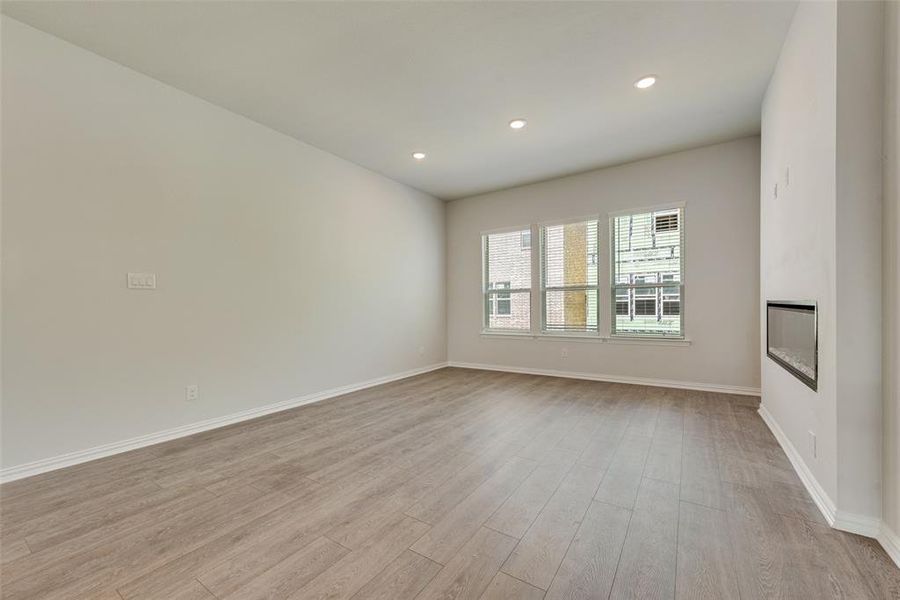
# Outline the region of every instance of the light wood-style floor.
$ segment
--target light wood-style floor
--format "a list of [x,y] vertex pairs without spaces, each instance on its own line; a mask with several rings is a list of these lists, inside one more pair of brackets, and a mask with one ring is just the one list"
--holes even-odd
[[744,598],[900,598],[900,573],[875,541],[829,529],[756,411],[757,399],[708,393],[458,369],[442,370],[214,431],[4,485],[0,490],[3,599],[204,600],[217,599],[455,599]]

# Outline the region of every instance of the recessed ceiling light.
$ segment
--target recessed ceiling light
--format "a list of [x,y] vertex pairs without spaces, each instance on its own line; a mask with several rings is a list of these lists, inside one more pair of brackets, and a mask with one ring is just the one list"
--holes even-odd
[[639,79],[634,83],[634,87],[641,89],[646,89],[652,86],[656,83],[657,79],[655,75],[648,75]]
[[417,151],[412,153],[412,157],[417,160],[420,161],[425,159],[426,155],[425,153],[420,151]]
[[524,119],[518,118],[510,121],[509,123],[509,127],[515,130],[519,130],[524,128],[528,122]]

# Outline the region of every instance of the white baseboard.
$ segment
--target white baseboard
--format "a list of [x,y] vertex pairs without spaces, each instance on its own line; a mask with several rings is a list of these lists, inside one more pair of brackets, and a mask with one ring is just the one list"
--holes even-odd
[[825,518],[829,525],[834,526],[837,512],[836,504],[828,495],[819,483],[795,447],[764,405],[760,405],[758,412],[777,440],[815,503]]
[[450,361],[447,366],[454,367],[538,375],[587,380],[671,388],[744,395],[759,396],[761,392],[759,388],[660,379],[633,377],[590,373],[517,367],[487,364]]
[[764,405],[759,408],[758,412],[784,450],[796,472],[819,509],[830,526],[836,529],[876,539],[895,563],[900,568],[900,538],[878,518],[852,513],[837,509],[834,502],[823,489],[796,449],[770,413]]
[[284,401],[266,405],[231,414],[95,447],[6,468],[0,470],[0,483],[11,481],[125,452],[221,427],[332,398],[353,392],[447,367],[447,363],[443,362],[423,367],[309,394]]
[[831,524],[833,528],[863,536],[877,539],[881,533],[882,525],[881,519],[859,514],[851,513],[839,509],[836,511],[834,522]]
[[899,568],[900,566],[900,536],[889,527],[882,522],[880,530],[878,534],[877,539],[890,557]]

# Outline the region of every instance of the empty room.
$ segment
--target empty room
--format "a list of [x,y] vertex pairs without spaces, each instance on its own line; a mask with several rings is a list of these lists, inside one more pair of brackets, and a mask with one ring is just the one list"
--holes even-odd
[[0,331],[0,600],[803,600],[900,598],[900,0],[581,1],[0,0]]

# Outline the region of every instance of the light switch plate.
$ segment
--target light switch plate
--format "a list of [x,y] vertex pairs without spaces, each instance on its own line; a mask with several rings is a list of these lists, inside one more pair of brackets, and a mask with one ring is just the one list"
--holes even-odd
[[127,273],[127,287],[130,289],[156,289],[156,273]]

